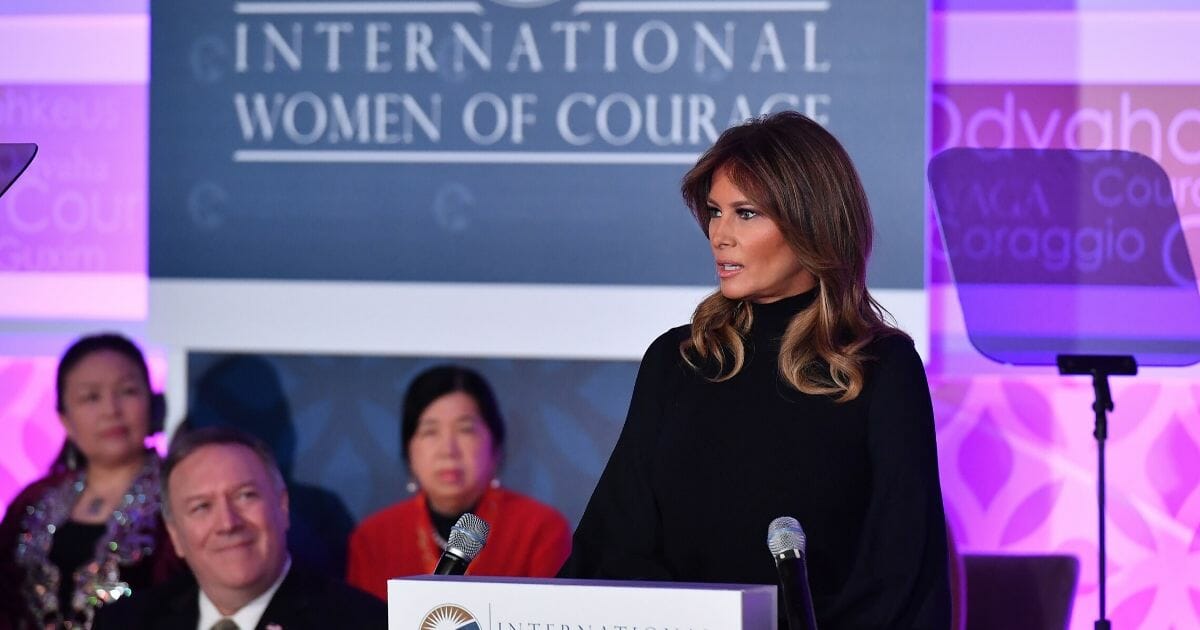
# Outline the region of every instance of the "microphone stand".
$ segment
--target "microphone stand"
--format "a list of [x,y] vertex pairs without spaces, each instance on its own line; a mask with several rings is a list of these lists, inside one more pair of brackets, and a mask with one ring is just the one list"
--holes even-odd
[[1111,630],[1111,623],[1106,617],[1106,542],[1105,501],[1106,497],[1105,470],[1105,444],[1107,437],[1107,412],[1114,409],[1108,379],[1108,375],[1137,375],[1137,364],[1133,356],[1083,355],[1057,355],[1057,362],[1060,375],[1091,375],[1095,398],[1092,408],[1095,415],[1095,428],[1093,434],[1097,442],[1098,464],[1097,490],[1098,508],[1098,571],[1099,619],[1094,622],[1094,630]]

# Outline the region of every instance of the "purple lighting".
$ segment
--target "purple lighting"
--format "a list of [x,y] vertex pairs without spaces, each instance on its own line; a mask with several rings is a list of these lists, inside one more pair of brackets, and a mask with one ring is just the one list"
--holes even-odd
[[146,316],[147,126],[147,21],[145,15],[0,15],[0,38],[9,54],[0,55],[0,142],[37,142],[40,152],[30,167],[0,201],[0,317],[144,320]]
[[[146,311],[146,153],[145,136],[146,96],[144,86],[8,85],[0,88],[0,139],[8,142],[35,139],[40,148],[38,157],[0,201],[0,296],[0,315],[12,317],[60,317],[144,319]],[[82,299],[66,301],[62,297],[75,295]]]
[[[1066,10],[1040,11],[1030,3],[948,2],[932,15],[931,154],[953,147],[1131,150],[1150,156],[1164,167],[1192,259],[1196,259],[1200,204],[1200,116],[1196,100],[1198,40],[1190,35],[1200,23],[1200,9],[1180,3],[1078,2]],[[1095,448],[1090,407],[1094,396],[1088,380],[1058,377],[1051,368],[1014,368],[985,360],[968,343],[958,292],[974,290],[952,284],[940,235],[931,225],[931,380],[937,413],[943,487],[949,519],[963,552],[1027,554],[1070,553],[1080,560],[1080,577],[1070,628],[1089,630],[1097,616]],[[1108,448],[1108,618],[1119,628],[1200,627],[1200,408],[1195,368],[1145,371],[1133,379],[1114,379]],[[1139,336],[1144,341],[1195,330],[1198,323],[1169,302],[1152,309],[1142,294],[1148,287],[1095,287],[1080,311],[1104,304],[1119,319],[1155,322]],[[1062,333],[1064,324],[1053,304],[1062,302],[1062,288],[1045,283],[1043,297],[1029,297],[1029,286],[1018,287],[1028,304],[1045,308],[1047,316],[1023,324],[1026,335]],[[1011,320],[1016,305],[1001,299],[978,313],[998,328]],[[1180,292],[1179,305],[1195,300],[1194,292]]]
[[[0,13],[0,142],[37,142],[42,150],[24,178],[0,200],[0,326],[0,344],[35,330],[90,326],[96,321],[120,321],[135,327],[147,321],[147,175],[149,39],[146,7],[111,15],[71,14],[94,10],[90,1],[53,2],[68,13],[45,14],[40,2],[20,0]],[[1200,9],[1192,0],[938,0],[930,14],[930,155],[955,147],[1131,150],[1149,156],[1163,166],[1193,262],[1200,247]],[[1080,576],[1071,629],[1091,629],[1097,610],[1095,451],[1089,407],[1094,395],[1087,380],[1059,377],[1049,368],[1016,368],[989,361],[971,346],[939,233],[931,226],[929,299],[931,316],[929,374],[936,414],[941,474],[948,518],[962,552],[1021,554],[1070,553],[1080,560]],[[1108,450],[1108,615],[1116,628],[1200,628],[1200,368],[1149,370],[1133,379],[1114,379]],[[53,407],[56,352],[19,349],[0,345],[0,425],[9,437],[0,446],[0,505],[42,472],[61,444],[62,430]],[[1142,339],[1194,330],[1177,305],[1166,304],[1148,314],[1138,287],[1116,285],[1090,296],[1122,317],[1149,316],[1156,324]],[[1025,333],[1062,333],[1061,321],[1048,318],[1026,323]],[[163,353],[149,352],[154,381],[161,386],[166,364]],[[1001,324],[1012,314],[997,307],[984,315]],[[1062,297],[1056,285],[1046,284],[1046,304]]]

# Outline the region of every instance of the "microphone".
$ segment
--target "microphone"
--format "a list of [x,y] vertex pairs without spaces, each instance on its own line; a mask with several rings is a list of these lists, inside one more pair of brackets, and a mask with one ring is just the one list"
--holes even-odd
[[464,575],[468,565],[484,547],[490,531],[489,524],[470,512],[463,514],[452,527],[445,550],[433,571],[433,575]]
[[782,590],[782,598],[788,624],[791,630],[817,630],[806,566],[806,536],[798,521],[791,517],[779,517],[772,521],[768,528],[768,547],[775,561]]

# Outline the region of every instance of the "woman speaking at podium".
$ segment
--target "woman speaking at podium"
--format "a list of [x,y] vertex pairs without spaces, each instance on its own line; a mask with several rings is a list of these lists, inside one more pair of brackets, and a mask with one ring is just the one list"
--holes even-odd
[[945,529],[931,403],[922,363],[909,337],[887,323],[865,284],[873,227],[866,195],[850,158],[834,136],[798,112],[782,112],[726,130],[683,179],[682,194],[710,242],[720,289],[698,304],[690,325],[669,330],[651,344],[641,363],[625,426],[574,535],[573,552],[559,575],[566,577],[775,584],[778,576],[765,542],[768,524],[779,515],[797,517],[807,533],[807,564],[818,625],[822,628],[947,628],[950,622]]

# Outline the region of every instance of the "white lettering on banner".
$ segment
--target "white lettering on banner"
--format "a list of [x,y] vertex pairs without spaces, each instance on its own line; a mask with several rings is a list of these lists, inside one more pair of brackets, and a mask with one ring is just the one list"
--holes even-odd
[[[383,93],[372,95],[359,94],[354,97],[353,118],[344,96],[335,93],[323,98],[309,91],[290,95],[254,93],[250,94],[234,93],[234,104],[243,142],[271,142],[280,130],[288,141],[300,145],[310,145],[322,139],[334,144],[352,138],[361,143],[372,142],[384,145],[413,143],[418,139],[414,131],[419,128],[425,140],[436,142],[441,139],[442,99],[440,94],[429,94],[427,103],[423,104],[410,94]],[[399,134],[392,131],[394,125],[400,125]],[[333,125],[330,124],[330,109],[333,113]]]
[[1179,202],[1180,207],[1200,208],[1200,177],[1185,176],[1172,179],[1172,188],[1175,199]]
[[[587,146],[598,139],[609,146],[625,146],[644,137],[656,146],[703,145],[714,141],[723,127],[754,117],[785,109],[797,109],[824,124],[830,96],[821,94],[772,93],[756,103],[740,93],[722,111],[711,94],[634,95],[620,92],[602,95],[579,92],[567,95],[557,106],[555,118],[558,135],[571,146]],[[391,145],[441,141],[443,98],[441,94],[429,94],[427,103],[420,103],[413,95],[392,93],[320,96],[309,91],[292,94],[235,93],[233,100],[243,142],[271,143],[279,136],[293,144],[307,147],[319,142]],[[485,92],[471,95],[463,106],[462,123],[467,139],[480,146],[494,145],[506,136],[515,146],[525,142],[528,129],[536,124],[537,94],[521,93],[506,96]]]
[[721,68],[727,71],[733,70],[734,62],[734,33],[736,26],[733,22],[726,21],[723,26],[724,30],[723,40],[719,42],[713,32],[704,24],[700,22],[693,23],[697,40],[697,44],[694,49],[694,72],[703,73],[707,67],[707,59],[706,50],[720,64]]
[[[445,45],[451,50],[450,62],[455,72],[465,72],[467,56],[480,70],[493,71],[497,26],[491,21],[479,21],[473,29],[459,20],[438,28],[426,21],[409,21],[398,23],[375,20],[358,23],[344,20],[307,23],[296,21],[280,26],[270,20],[252,25],[241,21],[234,25],[234,69],[238,74],[288,72],[300,72],[309,64],[319,64],[330,72],[342,72],[346,63],[343,48],[361,36],[364,54],[362,67],[369,72],[389,72],[394,68],[388,56],[396,43],[402,47],[404,63],[400,67],[407,73],[435,73],[441,69],[434,51]],[[628,53],[642,71],[657,74],[675,69],[684,43],[676,26],[663,20],[644,20],[625,37],[616,22],[604,21],[601,38],[591,36],[596,30],[590,21],[571,21],[553,21],[535,28],[530,22],[521,22],[504,34],[508,56],[503,68],[507,73],[543,71],[542,49],[562,50],[558,65],[568,72],[577,71],[581,52],[604,60],[603,69],[606,73],[618,72],[618,53]],[[740,66],[758,74],[765,69],[782,74],[789,69],[787,51],[773,20],[747,26],[727,20],[717,26],[695,19],[686,31],[695,72],[704,72],[709,56],[727,71]],[[832,64],[818,53],[818,22],[805,21],[798,37],[787,40],[787,47],[804,61],[801,66],[806,73],[828,73]],[[739,28],[752,30],[756,42],[747,59],[738,62],[734,41]],[[403,33],[397,43],[395,33]]]
[[527,58],[529,72],[538,73],[542,71],[542,64],[536,41],[529,23],[521,22],[506,69],[511,73],[519,70],[521,57]]
[[[643,135],[657,146],[701,145],[713,143],[719,134],[716,122],[718,107],[714,98],[706,94],[670,94],[666,98],[653,94],[645,95],[641,101],[627,93],[614,93],[599,98],[594,94],[579,92],[568,95],[559,103],[555,118],[559,136],[573,146],[584,146],[592,143],[597,133],[609,146],[624,146]],[[803,101],[813,119],[823,115],[817,108],[818,103],[828,102],[828,95],[807,95],[803,100],[798,94],[778,93],[766,97],[758,108],[752,108],[746,95],[736,95],[724,123],[736,124],[749,118],[788,108],[798,108]],[[625,126],[617,129],[616,120]],[[663,127],[670,130],[664,134]],[[687,137],[682,133],[686,127]]]
[[[463,113],[463,128],[474,143],[484,145],[490,145],[499,140],[506,132],[508,123],[507,112],[503,100],[494,94],[482,93],[474,96],[468,100]],[[494,115],[495,121],[492,127],[492,132],[482,133],[478,130],[476,113],[479,105],[487,105]]]
[[237,23],[235,26],[235,59],[234,68],[236,73],[245,73],[248,69],[247,55],[248,37],[248,29],[246,23]]
[[242,135],[243,141],[249,142],[260,136],[262,140],[269,142],[273,139],[281,106],[285,98],[282,94],[274,94],[269,112],[265,94],[252,94],[253,110],[247,105],[246,94],[236,93],[234,97],[234,104]]
[[50,96],[44,91],[35,87],[19,90],[5,86],[0,92],[0,127],[8,132],[24,128],[36,129],[47,128],[59,131],[66,131],[75,129],[91,131],[116,129],[121,121],[121,106],[115,98],[80,98],[57,94]]
[[[284,105],[282,120],[284,130],[287,137],[296,144],[305,145],[311,144],[317,141],[324,135],[328,121],[328,113],[323,102],[314,94],[310,92],[301,92],[287,99]],[[297,124],[298,118],[297,111],[305,113],[304,120],[308,121],[307,131],[302,131]]]
[[270,22],[263,25],[263,34],[265,38],[263,69],[267,72],[273,72],[276,67],[275,59],[277,54],[283,58],[289,69],[296,71],[301,70],[301,46],[302,26],[299,22],[291,24],[291,32],[292,36],[290,42],[284,39],[282,33]]
[[353,24],[349,22],[316,22],[315,29],[317,33],[326,33],[328,36],[328,42],[326,58],[327,59],[326,68],[328,72],[335,73],[339,71],[341,66],[340,61],[340,35],[345,34],[350,34],[353,30]]
[[[641,163],[648,148],[683,148],[694,150],[714,142],[723,129],[757,116],[786,109],[796,109],[827,125],[833,97],[821,88],[808,92],[741,93],[721,86],[728,74],[789,75],[784,85],[794,85],[795,75],[829,73],[833,65],[819,45],[820,21],[782,18],[789,10],[743,11],[742,5],[724,4],[724,11],[705,5],[694,18],[660,3],[611,5],[609,16],[623,13],[650,14],[643,18],[586,19],[609,5],[592,3],[569,19],[495,21],[472,18],[482,12],[403,11],[379,4],[378,10],[317,11],[318,4],[303,4],[304,10],[269,12],[267,5],[250,10],[244,2],[232,27],[232,46],[215,47],[208,56],[225,62],[239,80],[231,99],[242,147],[234,148],[234,161],[269,161],[287,151],[287,159],[323,159],[335,151],[414,145],[413,149],[454,153],[481,148],[521,147],[551,156],[565,148],[590,147],[628,152],[630,163]],[[363,75],[439,75],[446,88],[422,94],[411,80],[399,79],[409,91],[363,91],[303,85],[306,70],[315,78],[346,75],[358,86]],[[641,75],[658,84],[696,83],[695,88],[647,93],[609,82],[607,89],[595,86],[595,78],[622,72]],[[517,75],[539,79],[508,94],[493,88],[463,93],[481,75]],[[561,77],[588,76],[587,85],[564,86],[537,76],[559,71]],[[272,75],[271,91],[257,91],[246,82]],[[549,133],[534,133],[541,118],[554,121]],[[825,12],[830,7],[804,4],[805,11]],[[551,95],[539,90],[538,85],[551,85]],[[444,129],[444,121],[462,128]]]
[[810,118],[822,125],[829,125],[829,117],[828,110],[832,102],[831,96],[827,94],[810,94],[805,97],[805,106],[802,111]]
[[590,33],[590,22],[570,22],[556,21],[551,23],[551,33],[564,33],[564,55],[563,68],[565,72],[575,72],[577,68],[577,33]]
[[[673,67],[678,56],[678,38],[674,30],[667,23],[660,21],[650,21],[642,24],[635,33],[633,39],[633,55],[636,63],[644,71],[655,74],[664,72]],[[653,32],[661,33],[664,50],[661,59],[657,62],[650,61],[646,54],[646,39]]]
[[1071,111],[1055,107],[1039,119],[1030,108],[1018,106],[1016,93],[1010,90],[1005,92],[998,107],[984,107],[965,114],[951,96],[939,93],[931,94],[931,105],[942,128],[941,137],[934,138],[933,153],[955,146],[1008,148],[1013,147],[1046,148],[1056,147],[1111,150],[1137,150],[1160,162],[1168,156],[1185,165],[1200,164],[1200,142],[1193,147],[1185,145],[1185,138],[1200,137],[1200,109],[1193,107],[1184,108],[1170,115],[1165,126],[1162,114],[1147,108],[1133,108],[1131,91],[1122,91],[1116,108],[1084,107]]
[[651,142],[658,146],[682,145],[683,141],[682,128],[682,118],[683,96],[678,94],[672,94],[669,98],[670,105],[669,130],[666,134],[661,133],[658,112],[658,96],[652,94],[646,96],[646,133]]
[[37,177],[27,176],[22,179],[22,186],[11,189],[5,196],[5,214],[6,222],[13,227],[16,232],[29,234],[46,230],[50,224],[50,218],[46,216],[40,216],[36,213],[29,215],[22,214],[22,208],[36,209],[39,204],[29,203],[23,205],[18,203],[18,197],[22,197],[30,191],[35,190],[42,193],[47,193],[49,189],[45,181]]
[[[1055,107],[1044,113],[1019,103],[1017,90],[1006,90],[995,105],[964,112],[951,95],[936,92],[931,95],[935,134],[932,144],[933,153],[955,146],[1009,148],[1016,147],[1127,150],[1140,152],[1165,165],[1169,174],[1174,201],[1181,210],[1200,208],[1200,178],[1193,174],[1181,174],[1169,161],[1185,167],[1200,164],[1200,144],[1194,140],[1200,136],[1200,108],[1187,107],[1170,112],[1161,112],[1134,104],[1135,91],[1123,90],[1117,96],[1114,106],[1106,107],[1091,105],[1072,110],[1064,107]],[[1127,183],[1132,189],[1123,193],[1132,203],[1149,196],[1160,200],[1167,191],[1138,189],[1138,183]]]
[[[959,252],[964,260],[996,266],[1012,263],[1034,263],[1050,273],[1069,269],[1080,272],[1119,273],[1144,263],[1148,242],[1158,243],[1160,231],[1165,225],[1164,265],[1171,265],[1168,246],[1178,225],[1172,220],[1161,222],[1161,209],[1173,208],[1171,193],[1164,178],[1160,183],[1147,174],[1144,167],[1130,169],[1110,165],[1100,167],[1088,175],[1090,184],[1080,180],[1078,206],[1073,215],[1064,217],[1060,201],[1047,194],[1045,182],[1036,178],[1030,181],[1022,177],[997,176],[985,183],[978,182],[956,189],[945,181],[938,183],[938,198],[946,203],[951,228],[946,233],[946,249],[952,253]],[[1156,214],[1160,219],[1157,225],[1153,218]],[[1166,266],[1168,275],[1175,273]]]
[[1109,262],[1138,263],[1146,252],[1145,235],[1135,227],[1115,228],[1113,220],[1109,218],[1103,226],[1053,226],[1042,228],[1035,226],[1012,227],[976,225],[966,229],[962,241],[962,251],[970,259],[977,262],[989,261],[1038,262],[1048,271],[1062,271],[1069,265],[1082,272],[1094,272]]
[[[637,137],[641,129],[642,121],[642,113],[637,101],[630,95],[622,93],[608,94],[598,105],[596,115],[597,128],[600,135],[610,146],[622,146],[630,143]],[[629,120],[627,128],[624,133],[617,135],[611,130],[609,120],[609,112],[615,104],[620,104],[626,112]]]
[[341,96],[336,94],[331,96],[329,105],[332,113],[332,120],[333,126],[329,131],[329,142],[336,143],[343,139],[349,140],[353,139],[360,143],[368,143],[371,137],[370,130],[370,98],[364,94],[360,94],[355,98],[353,114],[347,109],[345,101]]
[[1191,165],[1200,164],[1200,145],[1193,152],[1183,146],[1182,140],[1184,124],[1200,127],[1200,110],[1194,109],[1188,109],[1181,112],[1172,119],[1167,134],[1167,141],[1173,155],[1177,157],[1182,163]]
[[381,55],[386,55],[391,49],[389,41],[380,38],[380,34],[391,33],[391,24],[384,22],[371,22],[366,25],[365,69],[370,73],[385,73],[391,71],[391,62],[386,59],[381,59]]
[[767,22],[764,26],[754,53],[754,57],[750,65],[750,71],[756,73],[761,70],[764,57],[771,56],[775,72],[786,72],[787,66],[782,51],[778,36],[772,22]]
[[432,30],[428,24],[418,22],[416,23],[408,23],[405,30],[406,36],[406,55],[405,68],[409,73],[418,70],[418,60],[425,71],[436,71],[436,64],[429,49],[433,39]]
[[613,73],[617,71],[616,52],[616,47],[617,25],[615,22],[606,22],[604,26],[604,61],[603,70],[607,73]]
[[[419,125],[429,141],[437,142],[441,136],[441,94],[430,94],[428,112],[410,95],[386,93],[374,95],[375,129],[374,142],[387,145],[400,143],[411,144],[415,139],[413,123]],[[390,132],[390,124],[399,123],[401,128],[399,135]],[[395,113],[392,108],[398,104],[402,109],[402,114]]]
[[804,24],[805,37],[804,38],[805,49],[804,62],[804,68],[806,72],[813,72],[820,73],[829,72],[831,65],[830,61],[818,61],[816,44],[817,38],[817,26],[815,22],[809,21]]
[[[1078,110],[1069,116],[1064,127],[1064,142],[1067,149],[1083,149],[1086,145],[1112,146],[1113,142],[1112,131],[1112,111],[1102,112],[1094,108],[1086,107]],[[1095,125],[1096,140],[1092,141],[1085,139],[1084,126],[1089,123]]]
[[482,44],[461,24],[457,22],[451,25],[457,45],[454,50],[454,70],[459,73],[464,72],[466,68],[464,60],[464,52],[469,53],[479,68],[485,71],[491,70],[492,33],[493,29],[491,23],[485,23],[480,26]]
[[[535,122],[534,114],[527,109],[536,103],[536,94],[514,94],[510,100],[510,106],[499,96],[489,93],[481,93],[473,96],[468,101],[463,113],[463,126],[469,138],[478,145],[490,145],[500,140],[512,124],[511,143],[520,145],[524,140],[524,129]],[[477,121],[478,117],[477,113],[481,105],[491,112],[484,117],[495,118],[488,133],[480,132]]]
[[1100,169],[1095,175],[1092,186],[1092,198],[1104,207],[1113,208],[1122,208],[1130,206],[1138,208],[1144,208],[1153,205],[1159,207],[1169,207],[1173,202],[1171,190],[1162,188],[1162,182],[1158,180],[1153,181],[1140,174],[1127,178],[1121,169],[1114,167]]
[[21,185],[10,190],[4,195],[2,217],[12,233],[27,235],[50,233],[69,235],[84,233],[105,235],[136,230],[144,208],[137,193],[115,192],[101,193],[94,190],[55,187],[37,175],[27,175],[21,179]]

